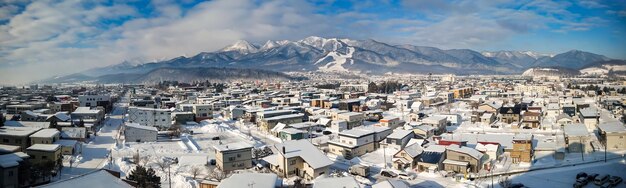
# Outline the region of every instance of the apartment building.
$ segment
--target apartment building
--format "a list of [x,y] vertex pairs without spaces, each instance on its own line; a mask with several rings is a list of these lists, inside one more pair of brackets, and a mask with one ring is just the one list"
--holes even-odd
[[606,146],[608,150],[622,150],[626,149],[626,127],[620,122],[616,121],[612,122],[603,123],[598,126],[598,131],[600,134],[600,139],[605,146]]
[[267,132],[273,129],[278,123],[282,123],[286,125],[294,124],[297,123],[301,123],[304,117],[304,114],[291,114],[278,116],[267,118],[263,118],[260,122],[259,126],[262,130]]
[[0,127],[0,134],[1,144],[7,145],[18,146],[20,147],[20,151],[24,151],[31,145],[29,136],[35,133],[40,130],[42,129],[40,128],[22,127],[10,127],[6,126],[4,127]]
[[212,110],[212,106],[207,104],[196,104],[192,106],[192,111],[195,115],[195,121],[197,121],[198,122],[203,120],[212,118],[213,114]]
[[158,109],[138,107],[128,107],[128,121],[131,123],[137,123],[141,125],[157,127],[161,129],[166,129],[170,127],[172,123],[171,111],[167,109]]
[[357,112],[345,112],[343,113],[337,113],[334,120],[345,120],[347,124],[347,129],[351,129],[355,127],[361,126],[366,117],[365,116],[363,113]]
[[62,156],[61,147],[61,145],[57,144],[34,144],[26,149],[26,153],[30,156],[30,162],[33,164],[39,164],[45,162],[51,161],[55,162],[59,160]]
[[41,129],[35,133],[29,136],[29,137],[31,141],[31,145],[38,144],[52,144],[59,140],[60,136],[60,132],[56,129]]

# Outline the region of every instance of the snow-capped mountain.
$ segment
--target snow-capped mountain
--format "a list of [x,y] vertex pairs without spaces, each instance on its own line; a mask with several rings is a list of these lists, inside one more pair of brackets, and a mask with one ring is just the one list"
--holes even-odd
[[235,43],[231,45],[226,47],[219,51],[225,52],[232,51],[237,51],[243,53],[254,53],[258,51],[259,49],[258,47],[252,44],[247,41],[243,40],[240,40]]
[[433,47],[406,45],[393,45],[369,39],[361,40],[330,38],[312,36],[300,40],[292,41],[285,40],[275,41],[270,40],[258,45],[242,40],[238,41],[215,52],[204,52],[188,57],[183,56],[163,61],[131,66],[119,70],[107,69],[106,74],[125,73],[147,73],[154,69],[171,67],[176,68],[205,67],[254,68],[276,71],[344,71],[377,74],[390,72],[403,73],[444,73],[467,74],[505,74],[520,73],[524,70],[531,67],[560,67],[578,69],[597,60],[609,59],[600,55],[579,51],[572,51],[553,56],[534,52],[512,51],[482,52],[466,49],[454,49],[444,50]]
[[485,51],[480,53],[483,55],[492,58],[499,62],[508,63],[521,68],[526,68],[533,65],[538,59],[552,56],[549,54],[545,54],[529,51],[495,51],[491,52],[489,51]]

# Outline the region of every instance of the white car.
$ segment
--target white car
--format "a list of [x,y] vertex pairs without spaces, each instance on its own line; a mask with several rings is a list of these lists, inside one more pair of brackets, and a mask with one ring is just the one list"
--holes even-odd
[[408,173],[405,173],[403,172],[398,174],[398,178],[405,180],[414,180],[416,177],[416,175]]

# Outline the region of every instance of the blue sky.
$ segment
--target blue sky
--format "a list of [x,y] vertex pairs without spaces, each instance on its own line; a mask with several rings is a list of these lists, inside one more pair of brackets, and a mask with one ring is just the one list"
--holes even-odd
[[[509,50],[534,51],[553,54],[575,49],[601,54],[613,58],[626,59],[626,0],[598,1],[458,0],[449,1],[435,0],[356,0],[349,1],[329,0],[274,0],[270,1],[248,0],[218,0],[214,1],[174,0],[92,0],[88,1],[74,0],[69,1],[55,0],[5,0],[0,3],[0,65],[0,80],[12,83],[44,78],[54,75],[71,73],[90,68],[115,64],[125,61],[140,63],[217,50],[240,39],[261,43],[267,40],[296,40],[311,36],[371,39],[394,44],[408,44],[437,47],[442,49],[465,48],[480,51]],[[35,74],[23,74],[24,70]]]

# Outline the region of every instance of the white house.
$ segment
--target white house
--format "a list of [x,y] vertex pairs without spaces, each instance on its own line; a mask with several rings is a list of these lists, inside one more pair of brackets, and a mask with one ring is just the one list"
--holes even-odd
[[141,125],[137,123],[128,123],[125,125],[124,132],[125,139],[126,141],[135,142],[153,142],[157,140],[158,130],[154,127],[147,126]]
[[110,96],[106,95],[82,95],[78,97],[80,107],[94,107],[99,106],[98,104],[106,103],[110,103]]

